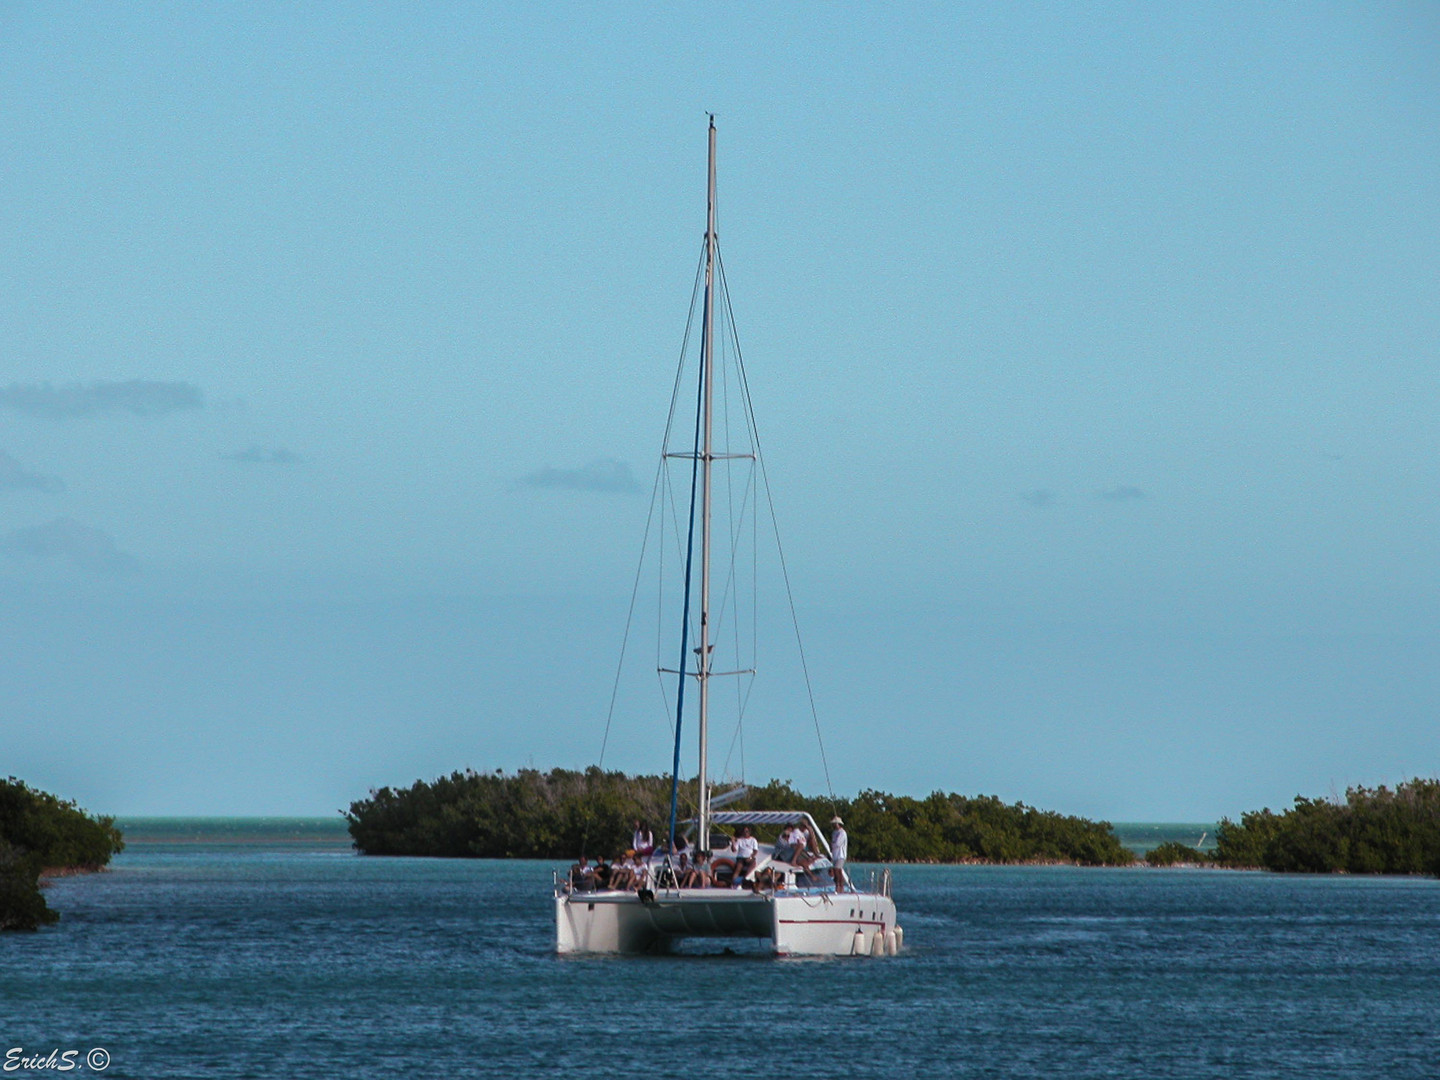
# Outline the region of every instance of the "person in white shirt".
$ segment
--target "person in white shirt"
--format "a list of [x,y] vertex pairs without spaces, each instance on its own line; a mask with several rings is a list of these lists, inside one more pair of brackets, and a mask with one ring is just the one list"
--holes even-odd
[[[613,862],[608,882],[608,888],[613,891],[623,891],[633,887],[633,869],[631,863],[624,861],[620,857]],[[633,861],[634,852],[627,853]]]
[[570,870],[569,879],[570,888],[575,891],[587,892],[596,889],[595,871],[589,864],[586,856],[582,854]]
[[796,839],[795,854],[789,861],[802,870],[808,870],[810,865],[817,856],[814,847],[814,842],[807,826],[802,823],[795,826],[793,832]]
[[749,825],[741,826],[739,835],[734,842],[736,864],[732,881],[732,888],[740,888],[746,875],[755,869],[759,846],[758,841],[753,837]]
[[794,825],[785,827],[778,838],[773,857],[778,861],[788,862],[793,864],[799,848],[799,831]]
[[653,835],[650,829],[639,820],[636,820],[632,846],[635,851],[645,856],[649,856],[654,850],[655,845]]
[[848,854],[848,836],[844,828],[842,819],[838,815],[832,818],[831,824],[835,827],[830,840],[832,868],[832,875],[837,891],[846,887],[848,880],[844,867]]
[[631,888],[638,890],[651,888],[651,868],[647,860],[637,851],[633,857],[629,868],[633,876]]

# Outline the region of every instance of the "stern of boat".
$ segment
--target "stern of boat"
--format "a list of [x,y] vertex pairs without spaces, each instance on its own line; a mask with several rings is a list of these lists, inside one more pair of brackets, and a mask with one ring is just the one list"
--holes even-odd
[[695,938],[738,938],[769,939],[773,953],[783,956],[880,956],[894,954],[896,917],[894,901],[880,892],[789,891],[773,894],[755,894],[747,890],[688,889],[663,892],[642,901],[635,893],[564,893],[555,896],[556,948],[559,954],[631,954],[667,951],[674,942]]
[[635,894],[577,894],[557,895],[555,899],[557,952],[561,954],[597,954],[640,953],[652,951],[660,944]]
[[771,935],[774,952],[782,956],[806,956],[893,955],[895,948],[896,908],[890,897],[874,893],[777,894],[773,902],[773,925]]

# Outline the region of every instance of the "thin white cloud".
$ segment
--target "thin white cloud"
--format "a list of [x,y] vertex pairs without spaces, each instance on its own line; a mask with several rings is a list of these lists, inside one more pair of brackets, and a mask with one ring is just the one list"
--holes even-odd
[[42,561],[64,561],[84,571],[111,575],[133,573],[140,568],[139,559],[119,549],[113,537],[98,528],[87,526],[65,516],[40,525],[18,529],[0,538],[0,550],[15,558]]
[[1122,485],[1114,488],[1099,492],[1096,497],[1101,500],[1113,502],[1140,501],[1150,498],[1144,491],[1137,487],[1128,485]]
[[65,483],[60,478],[28,470],[5,451],[0,451],[0,490],[30,490],[53,493],[65,490]]
[[302,456],[283,447],[265,447],[255,443],[242,451],[221,455],[225,460],[253,464],[280,464],[284,465],[301,463],[304,459]]
[[58,420],[122,413],[143,416],[155,416],[204,407],[204,396],[199,387],[187,382],[136,379],[120,381],[98,381],[57,386],[47,383],[14,383],[0,390],[0,406],[33,417]]
[[614,459],[598,459],[583,467],[571,469],[559,469],[548,466],[527,475],[520,480],[521,485],[532,487],[614,493],[634,493],[640,490],[628,464]]

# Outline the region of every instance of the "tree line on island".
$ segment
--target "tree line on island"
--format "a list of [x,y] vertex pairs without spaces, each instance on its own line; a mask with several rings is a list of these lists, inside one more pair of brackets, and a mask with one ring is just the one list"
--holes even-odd
[[40,888],[42,875],[94,871],[103,868],[125,845],[112,817],[91,817],[73,803],[32,788],[13,776],[0,782],[0,930],[32,930],[57,920],[59,916],[48,906]]
[[[347,819],[356,848],[366,854],[466,856],[492,858],[571,858],[580,853],[612,857],[628,848],[635,820],[649,823],[658,836],[668,826],[671,782],[665,775],[634,776],[592,768],[585,771],[524,769],[515,773],[466,771],[399,789],[382,788],[351,804]],[[1008,806],[995,797],[935,793],[924,800],[866,790],[853,799],[806,796],[786,782],[773,780],[725,806],[725,810],[805,810],[820,824],[839,814],[851,835],[851,855],[866,861],[923,862],[1073,862],[1085,865],[1127,865],[1134,859],[1105,823],[1043,811],[1018,803]],[[680,785],[681,816],[697,802],[697,783],[693,780]]]
[[[364,854],[569,859],[581,853],[607,858],[626,850],[635,820],[647,821],[660,834],[669,818],[670,780],[663,776],[633,776],[592,767],[584,771],[522,769],[515,773],[463,771],[406,788],[381,788],[352,803],[346,819],[356,848]],[[1056,862],[1087,866],[1127,866],[1137,861],[1108,824],[988,797],[936,792],[922,799],[867,790],[852,799],[806,796],[784,781],[771,781],[725,807],[729,810],[803,810],[822,823],[839,814],[849,830],[852,860],[877,862],[996,863]],[[1297,797],[1292,808],[1279,813],[1266,809],[1220,821],[1214,849],[1205,851],[1170,842],[1152,849],[1144,860],[1154,867],[1184,864],[1277,871],[1424,874],[1440,876],[1440,781],[1416,778],[1393,788],[1349,788],[1343,801]],[[695,806],[698,788],[693,780],[680,785],[680,807]]]
[[1219,826],[1215,862],[1221,865],[1289,872],[1373,874],[1427,874],[1440,876],[1440,780],[1414,778],[1391,789],[1383,785],[1372,789],[1359,786],[1347,789],[1344,800],[1296,797],[1293,807],[1278,814],[1267,809],[1243,814],[1238,823],[1225,819]]
[[[669,818],[669,778],[591,770],[461,772],[396,790],[385,786],[352,803],[346,817],[356,850],[371,855],[570,859],[581,853],[612,857],[627,848],[635,819],[650,822],[659,834]],[[1054,862],[1088,866],[1128,866],[1137,861],[1108,824],[988,797],[937,792],[920,799],[867,790],[852,799],[805,796],[784,781],[770,781],[725,808],[739,810],[804,809],[822,824],[837,814],[846,820],[853,861],[889,862],[1000,863]],[[1144,858],[1152,866],[1187,864],[1283,872],[1440,875],[1440,780],[1416,778],[1393,787],[1350,787],[1342,799],[1296,797],[1293,807],[1277,813],[1267,808],[1220,821],[1213,850],[1202,851],[1170,841],[1151,849]],[[92,816],[68,802],[11,777],[0,781],[0,930],[35,929],[58,919],[40,891],[49,874],[102,870],[125,843],[110,816]],[[681,806],[695,806],[696,783],[681,784]]]

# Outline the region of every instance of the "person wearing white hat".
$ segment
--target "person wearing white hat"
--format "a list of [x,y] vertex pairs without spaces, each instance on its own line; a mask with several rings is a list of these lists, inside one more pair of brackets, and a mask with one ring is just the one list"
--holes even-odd
[[837,891],[846,887],[848,880],[844,867],[848,854],[848,837],[841,819],[838,815],[832,818],[831,823],[835,827],[830,838],[832,869],[832,875]]

